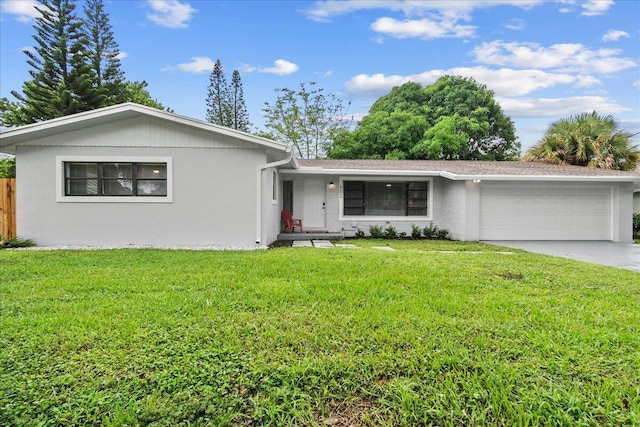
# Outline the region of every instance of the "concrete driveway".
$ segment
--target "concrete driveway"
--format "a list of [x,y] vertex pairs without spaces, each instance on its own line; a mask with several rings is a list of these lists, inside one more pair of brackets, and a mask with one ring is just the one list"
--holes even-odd
[[640,273],[640,245],[631,243],[617,243],[605,241],[488,241],[483,243],[492,244],[512,248],[522,249],[530,252],[555,256],[632,270]]

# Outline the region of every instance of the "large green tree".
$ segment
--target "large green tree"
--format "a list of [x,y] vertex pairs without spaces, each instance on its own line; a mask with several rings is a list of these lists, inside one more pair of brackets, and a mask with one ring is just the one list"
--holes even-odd
[[232,76],[231,88],[230,93],[232,108],[232,127],[237,130],[249,132],[250,121],[244,99],[244,95],[241,78],[240,74],[238,70],[234,70]]
[[211,72],[207,89],[207,93],[206,104],[207,108],[206,119],[208,122],[246,132],[249,132],[250,123],[244,99],[244,95],[240,73],[237,69],[233,71],[231,84],[228,83],[220,60],[217,59]]
[[619,170],[634,170],[640,160],[640,150],[631,143],[632,133],[619,129],[619,122],[611,115],[604,116],[598,115],[595,111],[591,113],[584,113],[561,119],[550,124],[543,138],[525,154],[524,159],[531,161],[540,161],[557,164],[565,164]]
[[317,88],[315,82],[309,82],[308,87],[302,82],[298,91],[287,88],[276,89],[277,99],[273,104],[265,103],[263,110],[265,117],[265,125],[267,132],[263,134],[287,143],[294,149],[297,156],[304,159],[324,157],[325,153],[331,149],[338,135],[344,136],[344,131],[348,125],[344,119],[349,103],[345,105],[342,100],[333,94],[325,94],[323,88]]
[[36,43],[33,50],[25,50],[31,79],[24,83],[22,92],[12,91],[15,101],[4,98],[0,99],[0,126],[7,127],[22,125],[124,102],[134,102],[170,111],[149,95],[146,81],[126,82],[120,67],[119,50],[102,0],[87,0],[85,4],[85,19],[79,19],[75,12],[75,0],[40,0],[37,9],[40,15],[35,20],[33,37]]
[[513,160],[519,157],[520,145],[516,138],[514,125],[510,118],[503,113],[492,92],[472,79],[456,76],[444,76],[434,84],[425,88],[418,83],[410,82],[395,88],[388,94],[377,100],[353,132],[339,139],[329,154],[333,158],[424,159],[452,159]]
[[87,46],[88,60],[95,77],[92,84],[106,97],[106,104],[110,105],[116,103],[126,101],[124,88],[125,80],[124,73],[121,69],[120,54],[119,46],[113,33],[108,14],[104,10],[103,0],[86,0],[84,11],[85,15],[84,22],[84,29],[87,39]]
[[36,43],[34,51],[24,50],[32,69],[28,71],[32,78],[23,84],[23,93],[12,91],[13,95],[22,103],[26,111],[25,120],[31,122],[49,119],[101,107],[106,105],[105,98],[94,86],[95,75],[88,63],[87,39],[83,30],[83,23],[76,15],[74,2],[70,0],[40,0],[40,4],[36,8],[40,13],[34,26],[36,33],[33,37]]
[[148,83],[144,81],[126,81],[124,84],[122,96],[125,102],[132,102],[143,105],[170,112],[175,112],[170,108],[165,106],[156,99],[152,97],[147,89]]
[[230,89],[220,60],[217,59],[210,74],[209,84],[207,90],[206,107],[207,105],[206,119],[208,122],[222,126],[229,127],[233,127],[233,117],[230,102]]

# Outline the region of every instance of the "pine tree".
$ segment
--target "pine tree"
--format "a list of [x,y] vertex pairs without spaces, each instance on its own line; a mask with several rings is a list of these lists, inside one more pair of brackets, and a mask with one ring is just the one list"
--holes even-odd
[[207,112],[206,119],[208,122],[223,126],[229,127],[233,127],[233,117],[230,106],[230,92],[220,60],[218,59],[215,63],[212,71],[210,75],[210,81],[207,92],[207,100],[206,98]]
[[249,118],[244,99],[243,89],[240,74],[238,70],[234,70],[232,76],[231,92],[232,102],[233,124],[233,128],[245,132],[249,132],[249,127],[250,125]]
[[33,69],[28,71],[33,79],[23,84],[24,95],[12,90],[12,94],[23,103],[28,122],[40,121],[101,107],[105,105],[105,97],[95,90],[93,83],[95,77],[87,62],[87,41],[82,30],[82,21],[76,16],[74,0],[40,0],[40,6],[35,8],[41,13],[34,26],[36,33],[33,37],[36,43],[35,52],[25,51],[28,58],[27,62]]
[[115,39],[108,16],[104,10],[103,0],[86,0],[85,8],[84,31],[87,37],[88,43],[87,49],[89,54],[88,61],[95,76],[93,84],[106,98],[107,106],[126,101],[124,85],[124,73],[120,68],[119,46]]

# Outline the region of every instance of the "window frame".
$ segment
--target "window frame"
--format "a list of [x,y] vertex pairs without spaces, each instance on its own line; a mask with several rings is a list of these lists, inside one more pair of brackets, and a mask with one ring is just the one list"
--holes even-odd
[[275,205],[276,204],[278,204],[279,182],[279,175],[277,169],[274,168],[272,172],[272,188],[271,203]]
[[[346,176],[339,179],[339,220],[344,221],[403,221],[407,222],[428,221],[433,221],[433,178],[411,177],[371,176]],[[427,182],[427,215],[405,215],[401,216],[381,215],[344,215],[344,181],[379,182],[400,183],[423,182]]]
[[[173,162],[171,157],[129,156],[125,157],[103,156],[56,156],[56,201],[64,203],[66,202],[85,203],[173,203]],[[162,196],[137,195],[117,196],[112,196],[66,195],[65,163],[107,163],[166,164],[166,172],[167,196]]]

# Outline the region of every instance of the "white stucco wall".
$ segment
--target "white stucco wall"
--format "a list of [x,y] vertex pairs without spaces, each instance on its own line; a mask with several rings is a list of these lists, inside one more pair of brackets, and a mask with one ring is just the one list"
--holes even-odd
[[613,186],[612,199],[612,240],[618,242],[633,242],[633,218],[634,206],[633,183],[621,183]]
[[[35,240],[38,245],[123,245],[134,244],[157,245],[207,245],[244,247],[256,245],[256,172],[259,165],[267,163],[264,150],[251,145],[236,144],[231,140],[211,141],[211,134],[183,127],[176,129],[164,123],[160,132],[153,120],[138,121],[129,121],[66,133],[51,140],[44,140],[18,146],[17,197],[17,222],[20,235]],[[112,202],[108,203],[91,202],[73,203],[56,201],[56,156],[99,156],[130,158],[155,156],[171,158],[173,167],[173,200],[169,203]],[[268,220],[273,222],[278,208],[271,203],[270,177],[265,186],[268,199],[264,212]],[[116,147],[97,147],[96,138],[103,144],[113,140]],[[273,236],[273,226],[262,231],[266,239]]]
[[[275,168],[267,168],[261,172],[262,178],[262,211],[261,215],[262,219],[260,246],[265,246],[275,241],[280,231],[280,213],[282,209],[282,180],[279,171]],[[275,170],[276,199],[273,198],[274,172]]]
[[455,240],[466,240],[466,204],[465,181],[454,181],[443,178],[434,178],[434,190],[438,196],[434,201],[434,224],[441,228],[449,229],[450,237]]

